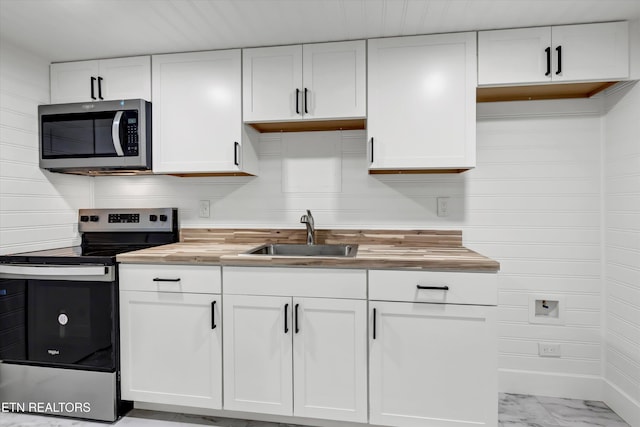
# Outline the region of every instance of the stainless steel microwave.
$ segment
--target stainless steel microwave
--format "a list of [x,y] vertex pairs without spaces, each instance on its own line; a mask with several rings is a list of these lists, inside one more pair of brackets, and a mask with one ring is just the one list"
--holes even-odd
[[126,100],[63,104],[40,105],[38,109],[39,123],[39,135],[40,167],[51,171],[82,174],[106,174],[115,172],[128,173],[150,172],[152,168],[151,145],[151,103],[141,99]]

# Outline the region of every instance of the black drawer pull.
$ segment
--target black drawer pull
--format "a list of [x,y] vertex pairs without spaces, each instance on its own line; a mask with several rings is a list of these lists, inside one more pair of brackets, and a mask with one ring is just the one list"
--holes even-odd
[[560,45],[558,46],[557,46],[555,50],[557,51],[557,70],[555,74],[559,76],[562,72],[562,46]]
[[373,337],[374,341],[376,338],[376,334],[377,330],[376,325],[376,316],[377,312],[376,308],[373,308]]
[[449,287],[445,285],[446,286],[427,286],[417,285],[417,289],[422,290],[441,290],[448,291],[449,289]]
[[295,304],[295,333],[298,334],[300,329],[299,328],[299,313],[298,315],[299,304]]
[[96,100],[95,93],[94,84],[96,80],[95,76],[90,78],[91,84],[91,99]]
[[546,71],[545,76],[549,76],[551,73],[551,49],[552,48],[548,47],[545,49],[546,57]]
[[211,329],[216,329],[217,326],[215,322],[215,308],[216,302],[214,299],[211,304]]
[[285,304],[284,309],[284,333],[287,334],[289,330],[288,323],[288,310],[289,304]]
[[156,282],[178,282],[182,280],[179,278],[170,279],[164,278],[154,278],[153,281]]

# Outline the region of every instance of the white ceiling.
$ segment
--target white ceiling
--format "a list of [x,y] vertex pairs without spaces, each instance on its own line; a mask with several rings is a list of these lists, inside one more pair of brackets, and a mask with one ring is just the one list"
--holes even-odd
[[144,54],[288,44],[487,29],[640,19],[640,0],[0,0],[0,36],[53,62]]

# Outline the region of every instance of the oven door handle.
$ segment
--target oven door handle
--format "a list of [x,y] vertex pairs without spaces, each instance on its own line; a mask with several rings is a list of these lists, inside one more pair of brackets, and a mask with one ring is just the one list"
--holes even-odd
[[120,138],[120,129],[121,121],[124,111],[117,111],[114,118],[112,125],[112,140],[114,148],[116,152],[119,157],[123,157],[124,155]]
[[49,265],[43,266],[30,266],[20,265],[0,264],[0,274],[10,274],[36,276],[104,276],[107,272],[107,267],[103,266],[67,266],[69,265],[53,266]]

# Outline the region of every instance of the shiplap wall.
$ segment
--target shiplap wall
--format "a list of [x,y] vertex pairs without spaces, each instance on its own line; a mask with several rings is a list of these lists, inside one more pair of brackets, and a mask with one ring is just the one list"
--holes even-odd
[[0,254],[68,246],[77,242],[77,208],[92,206],[91,178],[47,173],[38,168],[38,131],[37,104],[49,103],[49,62],[37,57],[2,39],[0,43]]
[[640,426],[640,113],[640,84],[635,83],[611,95],[605,121],[605,234],[605,270],[606,292],[603,302],[606,311],[605,328],[605,363],[604,376],[606,381],[605,394],[606,402],[633,426]]
[[[178,206],[183,227],[276,227],[303,228],[299,221],[306,208],[312,210],[318,228],[429,228],[462,229],[465,245],[500,261],[503,267],[499,277],[499,316],[501,387],[506,391],[590,398],[598,398],[601,370],[601,337],[600,174],[601,122],[598,107],[587,103],[553,102],[513,103],[479,110],[478,133],[478,168],[459,175],[418,175],[368,176],[364,131],[275,134],[263,134],[259,145],[260,175],[254,178],[181,178],[165,176],[95,178],[96,207]],[[565,325],[529,325],[529,295],[557,296],[564,297]],[[538,341],[562,344],[562,358],[539,358]],[[450,196],[450,217],[440,219],[436,214],[436,197]],[[211,200],[211,218],[198,218],[198,200]]]

